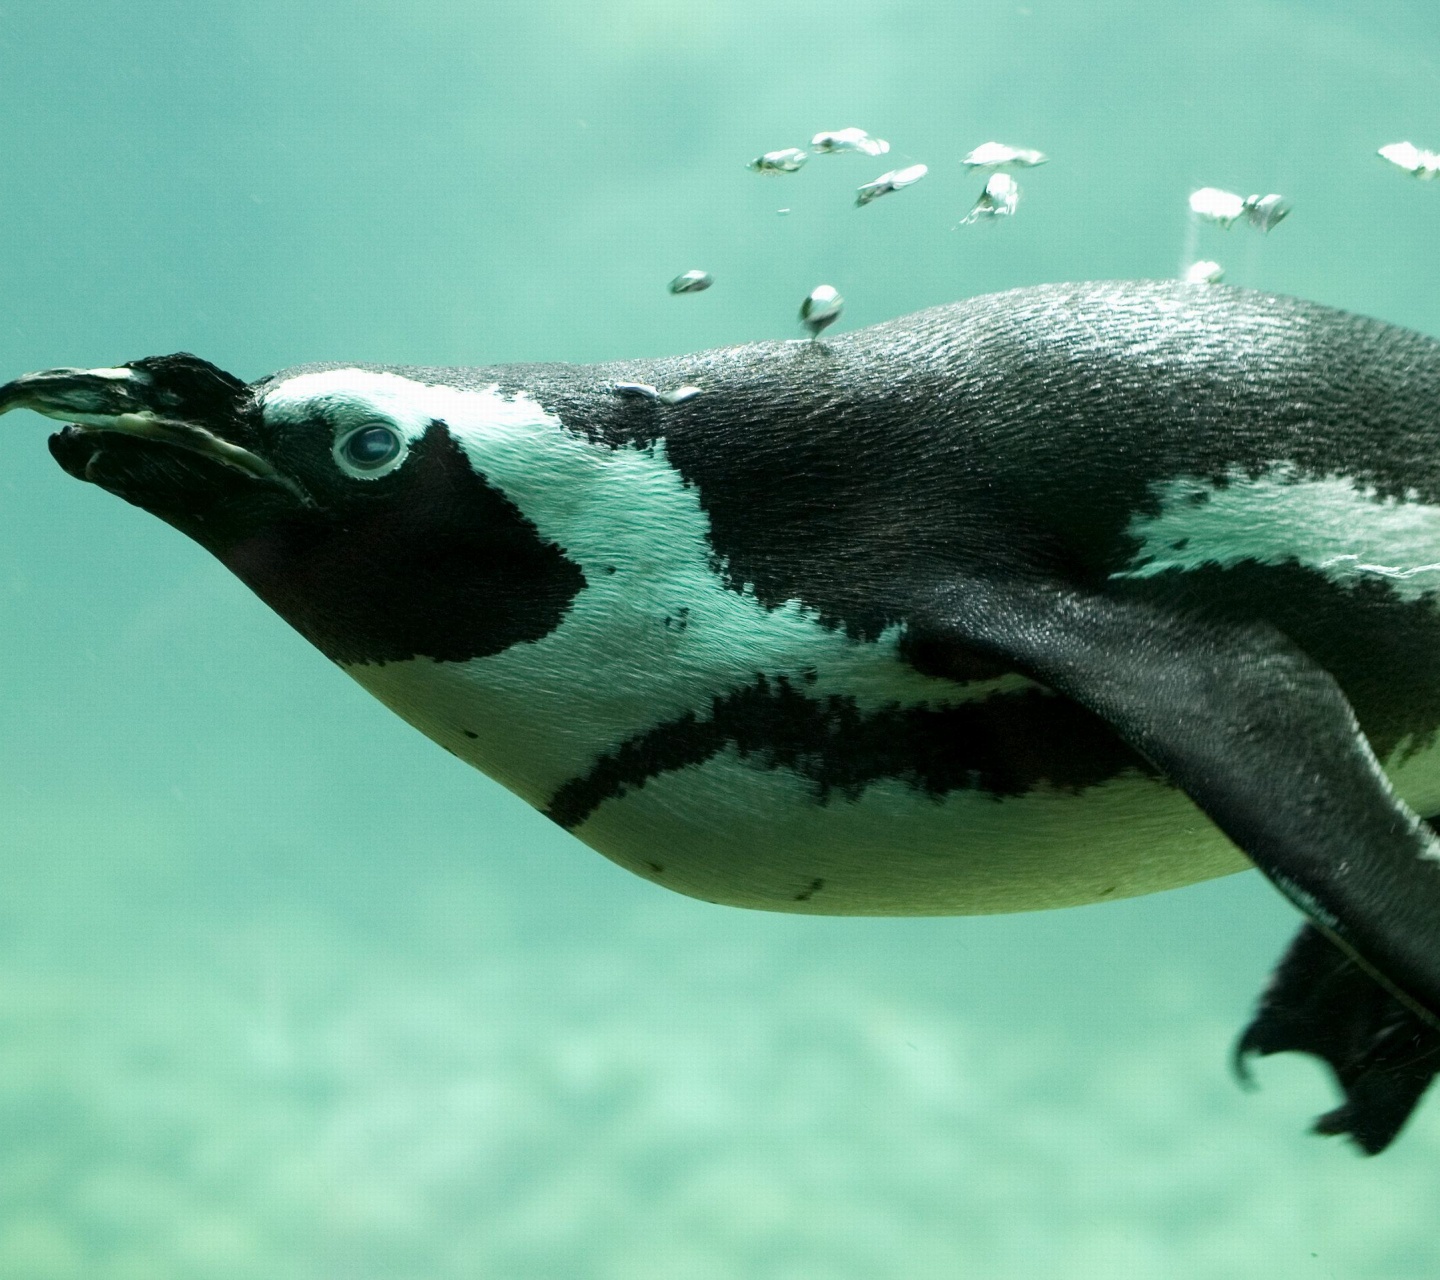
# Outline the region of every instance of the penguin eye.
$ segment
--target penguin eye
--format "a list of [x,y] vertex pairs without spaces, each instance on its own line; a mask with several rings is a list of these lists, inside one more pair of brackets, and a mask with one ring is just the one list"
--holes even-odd
[[372,478],[393,469],[392,465],[400,458],[404,442],[394,428],[385,423],[369,422],[352,429],[337,440],[333,450],[336,461],[345,470],[353,474],[359,473],[365,478]]

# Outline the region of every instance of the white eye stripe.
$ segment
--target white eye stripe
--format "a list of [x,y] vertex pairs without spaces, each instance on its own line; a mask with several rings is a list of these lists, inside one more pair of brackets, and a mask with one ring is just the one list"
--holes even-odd
[[425,386],[394,374],[343,368],[314,374],[298,375],[275,386],[263,398],[263,411],[266,422],[276,426],[301,426],[318,419],[329,423],[340,433],[378,420],[395,428],[401,437],[411,443],[423,435],[434,415],[424,401]]
[[[301,427],[318,422],[328,423],[334,433],[331,449],[334,464],[344,475],[357,480],[375,480],[390,474],[405,463],[411,446],[424,435],[434,417],[425,404],[417,402],[417,394],[425,389],[419,384],[396,375],[351,368],[298,376],[280,383],[264,396],[263,409],[266,422],[278,428]],[[365,434],[377,428],[390,432],[398,446],[392,456],[384,456],[383,449],[367,459]]]

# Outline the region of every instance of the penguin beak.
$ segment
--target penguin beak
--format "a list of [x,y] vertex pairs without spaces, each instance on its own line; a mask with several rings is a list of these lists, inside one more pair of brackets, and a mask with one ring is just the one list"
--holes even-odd
[[57,368],[24,375],[0,388],[0,414],[23,408],[75,425],[82,432],[108,432],[162,443],[192,452],[252,476],[286,482],[268,461],[196,424],[171,417],[164,412],[166,396],[144,368],[118,367],[93,369]]

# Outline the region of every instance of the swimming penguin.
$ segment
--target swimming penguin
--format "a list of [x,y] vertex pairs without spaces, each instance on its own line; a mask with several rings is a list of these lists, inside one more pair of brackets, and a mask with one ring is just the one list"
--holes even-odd
[[1440,1065],[1440,845],[1428,822],[1440,803],[1440,342],[1290,297],[1179,283],[1100,283],[1027,288],[938,308],[821,342],[759,343],[652,361],[446,369],[314,363],[247,383],[190,354],[28,374],[0,389],[0,411],[24,407],[70,423],[49,442],[63,469],[153,513],[204,545],[320,650],[405,719],[622,866],[683,893],[750,908],[840,914],[962,914],[1056,907],[1143,894],[1256,865],[1308,918],[1240,1039],[1236,1058],[1298,1049],[1330,1064],[1346,1100],[1317,1123],[1375,1153],[1393,1140]]

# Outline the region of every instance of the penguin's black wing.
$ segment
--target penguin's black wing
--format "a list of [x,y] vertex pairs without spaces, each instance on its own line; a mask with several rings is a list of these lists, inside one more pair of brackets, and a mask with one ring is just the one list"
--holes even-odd
[[[1398,1130],[1440,1062],[1436,1015],[1440,1013],[1440,841],[1394,794],[1343,695],[1331,676],[1273,628],[1179,615],[1138,601],[1079,591],[1058,581],[972,577],[953,579],[912,612],[906,646],[913,663],[932,674],[964,674],[999,659],[1096,712],[1171,779],[1341,949],[1332,962],[1306,943],[1287,957],[1241,1046],[1241,1053],[1294,1049],[1315,1053],[1331,1064],[1347,1093],[1347,1105],[1321,1122],[1326,1132],[1349,1131],[1366,1150],[1380,1150]],[[1316,1008],[1316,985],[1328,986],[1335,1007]],[[1385,1046],[1394,1044],[1397,1026],[1408,1039],[1399,1058]]]

